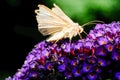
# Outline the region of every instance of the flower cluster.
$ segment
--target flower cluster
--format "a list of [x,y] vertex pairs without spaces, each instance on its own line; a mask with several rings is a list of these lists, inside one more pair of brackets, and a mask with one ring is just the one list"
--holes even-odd
[[109,79],[116,80],[120,80],[120,22],[114,22],[110,24],[97,24],[94,29],[90,31],[90,32],[85,39],[78,40],[72,41],[69,44],[69,40],[62,40],[57,43],[51,42],[41,41],[43,42],[38,43],[28,55],[21,69],[19,69],[13,77],[14,78],[10,77],[6,78],[6,80],[104,80]]

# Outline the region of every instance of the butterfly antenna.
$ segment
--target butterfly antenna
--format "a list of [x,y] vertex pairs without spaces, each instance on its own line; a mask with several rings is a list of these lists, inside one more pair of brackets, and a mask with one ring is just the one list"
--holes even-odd
[[[104,23],[103,21],[95,20],[91,21],[90,21],[82,25],[82,27],[84,27],[88,25],[93,24]],[[87,35],[88,35],[87,32],[86,33],[83,29],[83,33]]]
[[103,21],[95,20],[91,21],[90,21],[82,25],[82,27],[84,27],[88,25],[93,24],[104,23]]

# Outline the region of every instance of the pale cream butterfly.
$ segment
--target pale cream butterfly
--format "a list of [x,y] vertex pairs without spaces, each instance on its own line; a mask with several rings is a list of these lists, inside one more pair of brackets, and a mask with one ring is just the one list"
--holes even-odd
[[50,37],[45,41],[51,42],[49,41],[54,41],[56,42],[60,40],[61,39],[65,38],[69,38],[71,42],[72,37],[77,36],[75,35],[79,35],[81,38],[81,33],[84,32],[86,34],[88,34],[84,31],[83,26],[90,24],[94,24],[96,22],[100,22],[102,21],[94,20],[96,21],[91,21],[81,26],[77,23],[75,23],[66,15],[65,14],[56,4],[52,4],[55,6],[51,9],[49,9],[49,8],[45,6],[40,4],[39,6],[38,4],[39,9],[35,10],[36,15],[37,13],[36,17],[38,24],[38,29],[44,36],[46,35],[50,35]]

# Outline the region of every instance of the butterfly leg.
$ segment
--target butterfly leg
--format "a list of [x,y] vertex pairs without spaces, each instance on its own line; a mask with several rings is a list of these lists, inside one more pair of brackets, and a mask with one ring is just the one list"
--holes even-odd
[[59,40],[61,39],[57,39],[55,42],[55,45]]
[[60,35],[62,36],[59,36],[58,40],[57,38],[55,42],[56,43],[60,40],[64,38],[64,35]]
[[80,33],[78,33],[78,34],[80,38],[81,40],[82,38],[82,37]]
[[72,35],[69,37],[69,47],[70,45],[69,50],[70,50],[69,55],[72,53],[70,53],[71,51],[71,47]]
[[84,30],[83,33],[86,33],[84,34],[88,35]]

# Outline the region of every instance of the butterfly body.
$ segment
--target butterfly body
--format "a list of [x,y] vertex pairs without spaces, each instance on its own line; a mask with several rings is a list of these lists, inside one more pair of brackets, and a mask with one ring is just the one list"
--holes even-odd
[[50,41],[57,41],[64,38],[69,38],[71,41],[72,37],[74,37],[79,34],[82,33],[83,29],[81,28],[82,27],[77,24],[76,26],[76,24],[74,25],[70,24],[72,25],[68,25],[68,27],[64,27],[63,30],[59,31],[61,32],[56,32],[56,33],[52,35],[53,36],[47,39],[48,43]]
[[51,41],[56,41],[56,42],[60,40],[61,39],[65,38],[69,38],[71,41],[72,37],[73,37],[77,35],[81,35],[79,34],[83,32],[83,30],[82,26],[81,26],[77,23],[75,23],[67,16],[65,14],[55,3],[54,6],[52,9],[50,9],[47,7],[43,5],[38,5],[39,9],[35,10],[36,15],[37,13],[36,17],[38,24],[38,29],[44,36],[46,35],[50,35],[50,36],[46,41],[50,42]]

